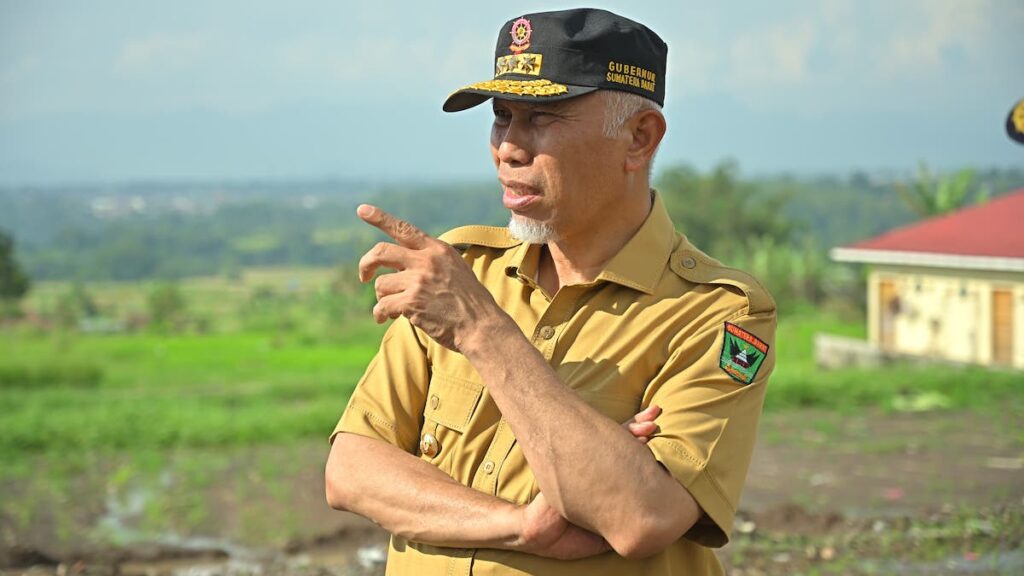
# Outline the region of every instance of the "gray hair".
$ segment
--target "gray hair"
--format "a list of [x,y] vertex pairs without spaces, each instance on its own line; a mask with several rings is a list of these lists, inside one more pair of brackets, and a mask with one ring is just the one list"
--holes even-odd
[[614,137],[617,133],[633,115],[643,110],[656,110],[661,112],[662,108],[655,102],[645,97],[633,93],[617,90],[602,90],[606,103],[603,133],[608,137]]
[[[633,93],[617,90],[602,90],[606,105],[603,132],[606,137],[614,138],[618,132],[632,116],[643,110],[655,110],[661,113],[663,108],[655,102],[647,98]],[[648,168],[648,179],[653,175],[654,156],[652,156]]]

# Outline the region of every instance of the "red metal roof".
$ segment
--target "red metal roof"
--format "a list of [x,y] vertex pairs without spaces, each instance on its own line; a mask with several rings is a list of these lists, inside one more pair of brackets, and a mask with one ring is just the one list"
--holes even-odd
[[1015,258],[1024,258],[1024,188],[1001,196],[981,205],[972,206],[947,215],[934,217],[886,232],[881,235],[847,246],[854,249],[932,253],[958,255]]

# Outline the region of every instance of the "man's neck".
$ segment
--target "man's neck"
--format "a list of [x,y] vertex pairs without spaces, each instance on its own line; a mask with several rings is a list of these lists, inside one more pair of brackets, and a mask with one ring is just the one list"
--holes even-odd
[[608,263],[637,232],[648,216],[653,204],[651,195],[647,194],[642,201],[638,201],[636,196],[623,197],[624,204],[614,216],[580,233],[563,237],[556,241],[548,243],[541,252],[538,270],[538,282],[549,294],[554,295],[561,286],[588,283],[594,281]]

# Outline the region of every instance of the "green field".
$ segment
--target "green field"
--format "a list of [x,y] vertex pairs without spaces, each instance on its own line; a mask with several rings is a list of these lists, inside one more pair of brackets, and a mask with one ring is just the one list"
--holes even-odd
[[[203,331],[84,334],[69,330],[41,330],[24,327],[0,331],[0,409],[4,414],[0,444],[0,458],[7,462],[55,450],[130,450],[140,448],[199,447],[269,443],[326,435],[338,418],[359,375],[375,351],[382,330],[358,305],[334,315],[322,312],[319,302],[331,275],[330,270],[248,270],[241,281],[202,277],[181,284],[190,314],[204,316],[213,328]],[[766,412],[811,408],[840,411],[912,409],[916,406],[952,409],[1021,408],[1021,374],[972,368],[896,366],[870,370],[823,371],[814,365],[812,337],[817,331],[863,337],[863,323],[808,309],[782,314],[775,349],[779,356],[766,401]],[[143,309],[148,285],[108,283],[89,287],[100,308],[124,314]],[[41,285],[27,306],[44,311],[69,286],[57,283]]]
[[[0,330],[0,485],[7,490],[0,514],[21,541],[102,547],[183,535],[215,535],[280,548],[297,538],[314,537],[334,529],[319,486],[327,436],[344,408],[352,389],[376,349],[384,328],[371,320],[366,292],[348,282],[338,288],[338,271],[311,269],[246,270],[239,278],[196,278],[176,286],[187,304],[177,327],[153,326],[97,334],[56,327],[45,320],[73,288],[67,283],[41,283],[26,304],[25,320]],[[921,421],[932,437],[910,441],[915,450],[942,452],[946,440],[963,434],[958,421],[990,422],[999,453],[1012,460],[1024,442],[1024,431],[1012,425],[1024,412],[1024,378],[1018,373],[964,367],[896,365],[878,369],[823,371],[813,363],[813,338],[817,331],[863,338],[864,322],[856,317],[807,308],[782,312],[776,341],[777,367],[769,385],[761,438],[790,461],[826,462],[840,454],[859,454],[898,462],[907,447],[917,411],[933,419]],[[100,313],[117,320],[147,313],[147,297],[159,284],[105,283],[85,286]],[[764,540],[749,548],[742,537],[730,553],[734,566],[763,556],[770,565],[778,547],[792,548],[793,535],[784,531],[779,542]],[[812,510],[840,495],[811,487],[808,492],[788,491],[790,499]],[[960,489],[940,484],[921,496],[921,507]],[[1010,517],[1014,542],[1019,541],[1020,511],[1012,510]],[[870,539],[875,532],[858,524],[851,537]],[[973,498],[983,502],[1000,494],[980,487]],[[952,543],[935,553],[953,553],[968,545]],[[985,545],[996,551],[1006,547],[1001,539]],[[960,445],[962,458],[976,449]],[[998,509],[983,518],[1002,518]],[[831,545],[831,536],[812,545]]]

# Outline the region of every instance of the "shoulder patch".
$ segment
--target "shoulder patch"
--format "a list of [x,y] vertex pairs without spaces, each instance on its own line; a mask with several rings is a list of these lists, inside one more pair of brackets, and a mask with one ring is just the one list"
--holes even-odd
[[509,248],[521,244],[521,241],[517,240],[510,235],[507,228],[490,226],[470,225],[453,229],[441,235],[439,239],[445,242],[463,250],[471,246],[483,246],[491,248]]
[[775,310],[776,306],[774,299],[758,280],[751,275],[738,269],[728,267],[691,246],[676,251],[670,257],[670,267],[677,275],[690,282],[705,284],[723,284],[735,287],[741,290],[748,300],[748,314],[753,314]]
[[766,358],[769,348],[768,344],[750,332],[732,323],[724,322],[723,346],[720,358],[720,368],[733,379],[743,384],[748,384],[754,380],[759,369]]

